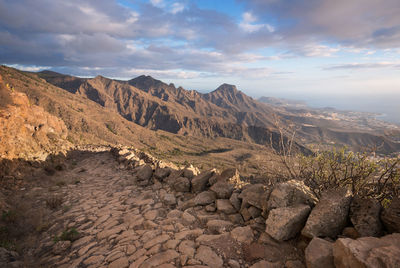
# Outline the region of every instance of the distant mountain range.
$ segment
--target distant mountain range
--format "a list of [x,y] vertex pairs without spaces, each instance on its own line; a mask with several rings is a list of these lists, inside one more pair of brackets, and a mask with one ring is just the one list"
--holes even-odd
[[27,95],[31,102],[63,120],[69,131],[69,139],[73,142],[101,142],[130,144],[141,143],[148,144],[155,138],[154,131],[160,130],[178,135],[211,139],[220,137],[268,146],[272,144],[277,150],[281,132],[286,142],[291,135],[292,129],[296,131],[294,149],[309,153],[311,145],[320,148],[345,145],[354,150],[362,150],[368,147],[376,147],[378,152],[388,154],[400,151],[400,131],[396,126],[362,116],[356,113],[342,113],[332,110],[313,110],[298,103],[285,103],[281,100],[266,98],[256,100],[248,96],[232,85],[224,84],[206,95],[193,90],[187,90],[144,75],[128,81],[110,79],[100,76],[93,78],[81,78],[48,71],[29,73],[2,66],[0,72],[5,81]]

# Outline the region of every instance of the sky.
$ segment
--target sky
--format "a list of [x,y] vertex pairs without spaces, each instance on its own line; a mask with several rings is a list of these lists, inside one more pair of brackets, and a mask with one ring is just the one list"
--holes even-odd
[[213,90],[223,83],[236,84],[240,90],[253,97],[271,96],[305,100],[323,105],[333,102],[333,106],[363,106],[360,99],[376,99],[373,103],[366,101],[363,109],[393,107],[394,111],[400,113],[400,85],[400,1],[395,0],[187,0],[30,0],[0,0],[0,63],[28,71],[37,71],[48,69],[68,74],[87,77],[101,75],[112,78],[129,79],[144,74],[191,89],[204,92]]

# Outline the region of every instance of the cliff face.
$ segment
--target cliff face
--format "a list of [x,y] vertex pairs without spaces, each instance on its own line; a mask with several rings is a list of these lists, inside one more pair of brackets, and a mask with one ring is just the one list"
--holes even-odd
[[67,149],[71,144],[66,140],[68,132],[64,122],[58,118],[46,112],[43,108],[31,104],[25,94],[18,92],[11,86],[5,83],[0,74],[0,94],[1,98],[0,113],[0,158],[37,158],[41,159],[51,152],[55,152]]

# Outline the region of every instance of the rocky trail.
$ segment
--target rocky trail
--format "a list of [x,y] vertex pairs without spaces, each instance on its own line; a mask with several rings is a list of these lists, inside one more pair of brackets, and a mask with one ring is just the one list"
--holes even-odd
[[[225,214],[218,212],[207,212],[200,206],[182,210],[182,200],[188,199],[183,194],[173,191],[168,184],[155,181],[153,185],[141,186],[133,172],[117,162],[114,156],[109,152],[82,153],[73,169],[58,172],[53,176],[63,178],[79,178],[79,182],[62,186],[52,192],[52,196],[62,199],[62,205],[52,211],[49,218],[51,227],[40,236],[38,248],[32,254],[40,267],[173,267],[248,267],[259,260],[263,261],[256,265],[265,265],[269,259],[268,267],[283,267],[283,261],[292,259],[298,266],[301,254],[296,253],[296,248],[287,243],[281,245],[254,229],[228,221]],[[27,191],[26,195],[38,195],[47,190],[37,187]]]
[[61,161],[53,161],[53,165],[41,167],[30,176],[31,184],[19,189],[16,195],[30,205],[29,213],[24,216],[25,220],[39,218],[33,230],[24,232],[30,236],[25,241],[31,241],[30,246],[25,246],[20,256],[15,252],[0,248],[0,267],[111,267],[115,268],[180,267],[283,268],[306,267],[396,267],[400,260],[399,207],[400,199],[394,199],[390,207],[383,209],[376,200],[353,198],[345,188],[328,191],[318,199],[303,182],[292,180],[269,186],[261,184],[247,184],[241,180],[236,169],[228,169],[220,173],[215,170],[201,172],[192,166],[180,169],[171,163],[165,163],[135,149],[98,147],[87,150],[77,150],[70,153]]

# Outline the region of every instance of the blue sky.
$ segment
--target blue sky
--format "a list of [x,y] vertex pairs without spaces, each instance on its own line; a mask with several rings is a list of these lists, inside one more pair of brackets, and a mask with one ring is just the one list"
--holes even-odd
[[400,2],[396,0],[235,0],[212,1],[208,0],[72,0],[68,1],[60,0],[0,0],[0,63],[31,71],[48,69],[79,76],[94,76],[100,74],[108,77],[128,79],[144,74],[191,89],[195,89],[203,92],[212,90],[222,83],[236,84],[240,89],[251,96],[258,97],[262,95],[295,98],[317,98],[371,96],[386,96],[390,99],[397,99],[400,95]]

